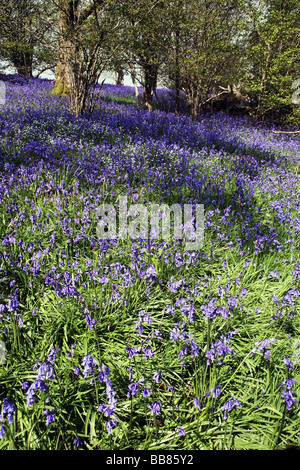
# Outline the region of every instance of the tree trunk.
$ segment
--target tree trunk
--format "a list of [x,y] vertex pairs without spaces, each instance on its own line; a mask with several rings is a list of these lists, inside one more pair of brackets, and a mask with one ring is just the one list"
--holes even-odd
[[12,58],[13,64],[17,71],[18,75],[26,77],[32,77],[32,73],[33,53],[33,49],[31,50],[18,50],[14,53]]
[[68,96],[70,93],[70,85],[71,87],[70,72],[68,66],[68,56],[69,52],[68,42],[65,37],[65,33],[67,25],[66,17],[64,13],[60,8],[59,13],[58,29],[59,39],[58,50],[56,72],[56,78],[54,87],[52,91],[53,95]]
[[271,49],[271,44],[267,42],[267,49],[268,51],[264,68],[262,75],[260,86],[259,96],[258,97],[258,101],[257,114],[260,115],[262,105],[261,100],[262,102],[264,92],[266,87],[267,77],[269,64],[271,57],[272,50]]
[[131,78],[133,84],[135,89],[135,97],[137,101],[139,98],[139,92],[137,83],[135,73],[132,69],[129,69],[129,71]]
[[188,102],[190,108],[190,112],[193,120],[195,120],[199,112],[200,105],[201,99],[201,95],[197,87],[197,86],[192,83],[190,83],[186,88],[185,90],[187,98],[187,102]]
[[101,72],[103,72],[103,66],[100,53],[103,37],[100,33],[98,40],[94,44],[85,42],[84,37],[84,32],[82,27],[91,15],[95,13],[96,3],[93,2],[86,6],[84,10],[79,10],[79,2],[72,0],[61,0],[59,8],[59,17],[58,24],[59,44],[55,86],[51,93],[62,96],[69,96],[70,106],[70,110],[78,116],[93,110],[100,90],[95,95],[95,88],[98,82]]
[[179,104],[180,84],[180,80],[179,59],[179,29],[180,28],[176,27],[175,34],[175,114],[179,116]]
[[124,72],[122,68],[120,68],[116,73],[116,85],[124,85]]
[[153,105],[153,96],[157,86],[158,67],[153,65],[145,64],[143,67],[144,76],[143,93],[143,98],[144,104],[149,111],[152,111]]

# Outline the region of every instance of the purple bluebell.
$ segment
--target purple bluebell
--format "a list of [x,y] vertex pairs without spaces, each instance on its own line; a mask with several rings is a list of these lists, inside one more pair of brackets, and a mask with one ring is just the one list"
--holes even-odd
[[237,400],[236,400],[234,396],[232,399],[227,401],[220,409],[222,410],[220,411],[224,411],[223,419],[226,420],[227,420],[228,416],[228,413],[235,407],[242,407],[242,404]]
[[180,306],[181,311],[183,316],[187,315],[188,316],[188,320],[191,324],[192,323],[194,322],[195,314],[195,309],[194,305],[184,304]]
[[81,440],[79,436],[77,436],[73,442],[72,444],[75,446],[77,447],[75,448],[81,447],[83,445],[83,441]]
[[199,411],[202,411],[201,405],[200,401],[198,397],[195,397],[194,401],[193,402],[195,406],[196,406]]
[[289,358],[287,357],[289,356],[285,356],[283,361],[286,366],[287,366],[289,370],[293,370],[295,367],[291,362]]
[[131,358],[137,355],[138,353],[138,352],[136,347],[130,348],[131,347],[126,347],[126,350],[128,354],[129,358]]
[[131,393],[127,394],[128,398],[131,396],[136,396],[138,393],[138,387],[143,384],[145,379],[143,377],[136,382],[132,384],[131,383],[128,387]]
[[218,363],[219,365],[223,364],[219,358],[222,356],[226,357],[228,355],[233,355],[235,354],[234,349],[228,346],[229,340],[228,336],[226,336],[222,335],[221,339],[215,341],[211,344],[211,348],[207,351],[205,355],[207,359],[207,365],[210,365],[218,359]]
[[275,338],[269,338],[271,339],[266,339],[255,343],[254,347],[251,352],[254,355],[262,351],[263,356],[268,360],[270,359],[271,350],[266,348],[278,340]]
[[165,309],[166,313],[167,313],[173,316],[175,315],[175,308],[171,305],[167,305],[166,307],[166,311]]
[[143,397],[149,397],[151,394],[151,388],[149,387],[145,387],[143,391]]
[[162,380],[161,379],[162,372],[160,368],[158,371],[153,374],[153,380],[157,383],[158,383]]
[[111,433],[113,429],[117,424],[117,418],[114,418],[108,421],[105,421],[105,425],[107,428],[108,433],[111,434]]
[[300,401],[292,396],[296,394],[296,392],[292,390],[287,390],[282,392],[281,397],[286,399],[285,400],[287,405],[287,409],[289,410],[291,409],[293,405],[295,405]]
[[209,397],[211,394],[214,399],[218,397],[221,393],[221,385],[216,385],[218,386],[214,387],[208,391],[205,395],[207,397]]
[[151,405],[147,405],[147,409],[148,407],[151,411],[151,416],[158,415],[162,414],[161,413],[161,403],[157,401],[154,401]]
[[297,394],[292,389],[293,386],[298,384],[298,382],[294,379],[286,379],[279,385],[278,390],[282,388],[284,388],[283,393],[282,391],[281,397],[284,398],[287,406],[288,411],[289,410],[291,409],[293,405],[295,405],[300,401],[292,396]]
[[93,357],[91,355],[87,354],[83,359],[81,364],[83,367],[83,376],[86,378],[89,374],[94,373],[95,373],[95,368],[97,365],[97,360]]
[[89,314],[85,314],[85,318],[87,326],[90,330],[93,330],[94,328],[99,322],[97,322],[94,318],[93,320]]
[[15,413],[15,407],[13,403],[9,400],[6,398],[4,398],[3,401],[3,417],[6,416],[7,416],[8,423],[11,424],[13,423],[13,417]]
[[[5,426],[2,424],[1,424],[0,431],[0,439],[1,439],[5,436],[6,432]],[[1,423],[1,420],[0,422]]]
[[49,425],[50,423],[55,421],[55,411],[54,409],[50,410],[46,409],[44,412],[44,414],[46,417],[46,425]]

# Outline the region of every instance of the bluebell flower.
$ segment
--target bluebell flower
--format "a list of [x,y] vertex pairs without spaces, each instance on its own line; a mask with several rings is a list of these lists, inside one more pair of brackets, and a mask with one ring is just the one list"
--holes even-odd
[[107,428],[109,434],[111,434],[112,430],[117,424],[117,418],[114,418],[109,421],[105,421],[105,425]]
[[99,412],[104,413],[105,416],[107,417],[112,416],[115,412],[115,408],[106,404],[102,403],[104,404],[99,405],[98,410]]
[[6,432],[6,430],[3,424],[2,424],[0,428],[0,439],[1,439],[5,436]]
[[49,356],[52,363],[47,361],[43,364],[38,363],[33,367],[39,365],[38,373],[37,378],[31,385],[27,390],[26,394],[27,398],[27,408],[32,406],[34,402],[35,398],[36,390],[40,390],[40,392],[48,391],[49,387],[45,382],[46,379],[53,380],[55,376],[53,364],[55,360],[55,354],[58,350],[54,351],[53,347]]
[[242,404],[237,400],[236,400],[234,396],[232,399],[228,401],[220,408],[222,412],[223,410],[224,412],[224,417],[223,415],[224,420],[227,420],[228,414],[234,407],[242,407]]
[[172,293],[176,293],[179,288],[184,284],[185,280],[183,279],[182,279],[178,281],[174,281],[174,277],[173,275],[170,279],[169,283],[168,281],[168,286],[170,290]]
[[137,355],[138,353],[138,352],[136,347],[130,348],[131,347],[126,347],[126,350],[128,354],[129,358],[131,358]]
[[151,337],[153,337],[155,334],[155,337],[159,340],[163,340],[162,334],[160,330],[156,329],[153,330],[155,331],[151,333]]
[[199,354],[199,350],[198,345],[194,342],[196,341],[191,340],[190,344],[191,352],[191,357],[197,357]]
[[[102,364],[101,369],[99,368],[100,374],[99,372],[98,377],[100,382],[104,382],[106,385],[106,395],[108,399],[108,404],[103,404],[98,407],[98,411],[104,413],[106,417],[111,416],[116,412],[116,407],[117,401],[115,397],[116,393],[114,389],[110,378],[109,377],[110,371],[109,367],[105,366],[105,364]],[[108,431],[110,428],[108,424],[108,426]],[[112,422],[114,422],[113,419]]]
[[55,360],[56,360],[56,356],[60,351],[60,350],[58,347],[55,351],[53,346],[51,346],[51,350],[47,358],[47,361],[53,364],[54,364]]
[[158,415],[162,414],[161,413],[161,403],[156,401],[154,401],[151,405],[147,405],[147,409],[148,407],[151,411],[151,416]]
[[279,386],[278,389],[279,391],[281,387],[285,386],[287,390],[291,390],[294,385],[297,385],[298,382],[294,379],[288,379],[284,380]]
[[146,280],[148,280],[152,282],[156,282],[157,278],[157,273],[155,267],[152,265],[150,265],[147,269],[145,275]]
[[214,399],[218,397],[221,393],[221,385],[216,385],[218,386],[214,387],[208,391],[205,395],[207,397],[211,395]]
[[288,357],[289,356],[285,356],[283,361],[286,366],[287,366],[289,370],[293,370],[294,369],[294,365],[293,365]]
[[188,320],[191,324],[192,323],[194,322],[195,314],[195,309],[194,305],[192,305],[184,304],[180,306],[180,308],[183,316],[184,315],[188,315]]
[[220,315],[225,319],[229,318],[232,315],[224,308],[226,307],[218,307],[215,311],[215,316],[219,316]]
[[74,374],[78,376],[81,375],[81,371],[79,367],[77,366],[75,366],[74,369]]
[[128,369],[129,375],[129,379],[131,383],[133,380],[133,375],[132,371],[133,367],[131,365]]
[[18,308],[19,304],[19,302],[15,293],[9,300],[7,308],[9,312],[16,312]]
[[79,436],[77,436],[73,442],[72,444],[76,446],[77,448],[83,445],[83,443]]
[[240,296],[241,298],[246,295],[247,295],[248,291],[247,293],[247,289],[243,288],[242,288],[240,292]]
[[70,351],[66,351],[66,356],[68,359],[68,360],[72,361],[72,357],[74,356],[74,350],[76,346],[76,344],[72,344],[74,345],[71,345],[71,349]]
[[271,350],[266,348],[270,345],[278,340],[276,338],[273,338],[269,339],[264,339],[266,340],[256,342],[252,351],[251,351],[254,356],[257,353],[262,351],[264,357],[268,360],[269,360],[271,352]]
[[279,275],[277,271],[275,270],[269,272],[269,277],[272,278],[274,277],[275,279],[279,280]]
[[136,396],[138,393],[138,386],[145,381],[143,380],[145,379],[140,379],[139,381],[129,385],[128,387],[131,393],[131,396]]
[[146,347],[148,348],[143,348],[144,355],[145,359],[152,358],[154,356],[154,352],[152,351],[150,347]]
[[293,405],[295,405],[300,401],[292,396],[296,394],[296,392],[291,390],[286,390],[288,391],[283,391],[281,397],[286,399],[285,400],[287,405],[287,409],[289,410],[291,409]]
[[143,322],[149,324],[147,325],[152,325],[152,320],[148,312],[145,312],[145,310],[140,310],[139,313],[139,318],[140,322]]
[[184,436],[182,437],[186,436],[186,433],[182,426],[178,426],[178,435],[180,436]]
[[178,359],[180,359],[185,355],[188,353],[188,347],[186,346],[184,346],[181,350],[178,356]]
[[161,377],[162,373],[160,369],[158,371],[153,374],[153,380],[157,383],[159,383],[161,381]]
[[194,404],[200,412],[202,411],[201,406],[201,404],[198,397],[195,397],[195,398],[193,402]]
[[94,319],[91,318],[89,314],[86,314],[85,317],[86,323],[89,329],[91,330],[95,329],[93,328],[100,322],[98,322]]
[[46,417],[46,425],[49,425],[50,423],[55,421],[55,410],[50,410],[46,409],[44,412],[44,414]]
[[235,297],[230,296],[227,300],[228,306],[231,311],[236,307],[237,307],[238,303],[238,299]]
[[[211,349],[207,351],[205,355],[207,358],[207,365],[211,365],[211,363],[221,356],[227,357],[226,356],[231,354],[235,354],[234,350],[227,345],[228,341],[226,337],[222,337],[223,341],[219,340],[214,341],[211,345]],[[220,359],[218,359],[218,364],[221,365],[222,363]]]
[[140,336],[141,336],[144,330],[143,326],[142,326],[140,321],[136,321],[134,324],[134,329],[137,330],[138,330],[139,337]]
[[179,339],[183,339],[184,341],[185,337],[184,334],[181,332],[178,326],[179,325],[175,325],[171,331],[170,330],[170,335],[173,341],[177,341]]
[[6,398],[4,398],[3,401],[3,416],[7,416],[8,423],[11,424],[13,423],[13,418],[15,411],[15,407],[13,403],[9,400]]
[[279,391],[282,387],[285,389],[282,393],[281,397],[286,399],[285,400],[287,405],[287,409],[289,410],[291,409],[293,405],[295,405],[300,401],[292,396],[296,394],[296,392],[292,390],[292,387],[298,383],[295,379],[286,379],[279,385],[278,389]]
[[168,313],[173,316],[175,315],[175,310],[173,306],[171,305],[167,305],[166,308],[166,313]]
[[86,378],[90,373],[94,373],[95,371],[95,367],[97,366],[97,362],[96,359],[88,354],[83,358],[82,363],[81,363],[84,368],[83,372],[83,376]]
[[203,311],[205,315],[205,318],[208,319],[212,320],[213,319],[216,317],[216,306],[217,300],[216,298],[212,298],[208,303],[207,305],[202,305],[201,308]]

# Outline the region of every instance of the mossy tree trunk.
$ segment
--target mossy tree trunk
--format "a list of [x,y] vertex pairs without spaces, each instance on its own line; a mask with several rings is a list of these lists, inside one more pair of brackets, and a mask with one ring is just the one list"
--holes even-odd
[[59,35],[58,50],[56,70],[56,75],[55,84],[53,89],[52,94],[63,96],[68,96],[70,93],[70,71],[68,65],[69,58],[68,56],[71,52],[66,35],[70,26],[68,20],[66,13],[61,8],[59,10],[58,33]]
[[78,115],[93,111],[101,87],[95,92],[100,76],[104,69],[105,59],[103,55],[103,50],[110,51],[109,45],[114,40],[114,32],[118,25],[113,16],[115,1],[110,0],[60,0],[58,5],[59,9],[58,32],[59,36],[58,53],[55,84],[51,94],[63,96],[69,96],[70,106],[70,111]]

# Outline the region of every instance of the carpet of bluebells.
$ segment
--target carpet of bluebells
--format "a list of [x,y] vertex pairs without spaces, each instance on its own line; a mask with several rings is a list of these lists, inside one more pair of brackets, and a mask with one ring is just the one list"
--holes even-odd
[[[46,80],[21,81],[13,76],[2,77],[6,86],[6,103],[0,107],[0,331],[0,449],[120,449],[216,450],[223,449],[276,449],[298,444],[300,419],[300,255],[300,136],[273,134],[271,127],[255,125],[245,118],[224,114],[207,114],[192,122],[182,101],[180,116],[174,114],[174,96],[170,90],[158,90],[153,113],[143,110],[135,103],[134,88],[123,86],[103,85],[94,113],[77,118],[69,113],[67,99],[50,95],[54,84]],[[183,239],[97,239],[97,209],[104,203],[118,204],[119,196],[127,196],[129,204],[204,204],[205,216],[204,244],[199,251],[187,251]]]

